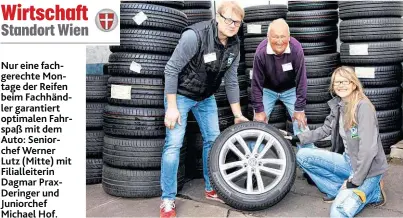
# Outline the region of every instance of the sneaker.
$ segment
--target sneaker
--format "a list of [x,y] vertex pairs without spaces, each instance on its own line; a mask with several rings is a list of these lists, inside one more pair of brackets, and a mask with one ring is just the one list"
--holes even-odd
[[332,203],[334,201],[335,197],[330,197],[326,195],[326,196],[322,198],[325,203]]
[[222,203],[226,203],[220,199],[217,194],[214,190],[210,191],[206,191],[205,189],[205,195],[206,199],[217,201]]
[[160,206],[160,218],[176,218],[175,203],[173,200],[163,200],[163,201]]
[[384,183],[382,179],[380,182],[380,186],[382,198],[383,199],[379,202],[374,203],[370,204],[370,205],[374,207],[378,207],[382,206],[386,204],[386,194],[384,188]]

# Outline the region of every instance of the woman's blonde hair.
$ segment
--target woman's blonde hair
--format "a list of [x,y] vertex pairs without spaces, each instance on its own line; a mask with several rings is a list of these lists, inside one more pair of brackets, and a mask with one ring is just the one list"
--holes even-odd
[[345,66],[343,66],[338,68],[333,72],[331,79],[330,90],[332,94],[335,94],[334,85],[334,81],[337,74],[349,80],[355,87],[350,96],[349,102],[346,105],[344,116],[344,128],[347,129],[352,128],[353,126],[358,124],[357,121],[355,114],[357,107],[358,103],[362,100],[366,100],[371,103],[371,105],[374,111],[376,110],[368,98],[365,94],[361,83],[356,75],[356,74],[353,68]]

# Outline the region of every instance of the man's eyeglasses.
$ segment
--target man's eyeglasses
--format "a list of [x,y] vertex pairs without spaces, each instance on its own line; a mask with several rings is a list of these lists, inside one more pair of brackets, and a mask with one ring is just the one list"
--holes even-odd
[[229,25],[231,25],[233,22],[236,27],[240,27],[243,22],[241,21],[235,21],[230,18],[228,18],[224,17],[220,12],[219,15],[223,18],[225,23]]
[[334,81],[333,85],[334,83],[334,86],[340,86],[341,84],[346,85],[352,84],[351,83],[351,81]]

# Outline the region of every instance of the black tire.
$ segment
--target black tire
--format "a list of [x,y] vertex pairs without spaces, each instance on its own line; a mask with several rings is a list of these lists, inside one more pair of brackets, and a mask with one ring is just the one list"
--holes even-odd
[[[209,160],[209,175],[213,187],[217,192],[220,198],[224,200],[231,207],[241,210],[248,210],[246,211],[265,209],[276,204],[283,199],[285,195],[289,192],[295,180],[296,165],[295,156],[290,144],[277,129],[267,124],[256,122],[247,122],[232,126],[220,134],[211,149]],[[280,179],[278,184],[269,191],[264,192],[260,194],[246,194],[239,192],[230,186],[225,180],[220,171],[219,163],[220,153],[222,148],[232,135],[244,130],[258,130],[263,131],[271,135],[276,140],[283,150],[285,155],[286,166],[284,170],[284,175]]]
[[137,1],[121,1],[121,3],[143,3],[148,4],[159,5],[173,8],[182,9],[184,6],[184,1],[139,1],[135,0]]
[[245,12],[245,16],[244,20],[245,22],[262,21],[267,21],[274,20],[280,18],[286,18],[288,9],[286,5],[261,5],[257,6],[253,6],[244,8]]
[[[362,85],[367,88],[370,87],[394,87],[399,86],[402,82],[402,66],[403,65],[399,64],[397,65],[377,66],[367,67],[374,68],[375,73],[374,74],[375,78],[360,78],[362,76],[358,76]],[[358,72],[357,69],[356,72]]]
[[[161,196],[160,176],[161,176],[160,170],[140,170],[124,169],[114,168],[104,163],[103,172],[103,176],[102,185],[105,192],[110,195],[119,197],[138,198],[144,198],[157,197]],[[178,173],[178,190],[182,189],[184,184],[185,166],[179,166]]]
[[[283,103],[279,101],[277,101],[271,113],[269,118],[269,122],[270,124],[275,123],[285,123],[286,119],[286,109]],[[249,104],[248,107],[248,118],[251,120],[253,120],[254,116],[254,111],[252,105]]]
[[[120,138],[106,135],[104,139],[103,161],[110,166],[119,168],[134,169],[160,169],[161,165],[161,160],[163,148],[165,142],[165,138],[157,139],[144,139]],[[180,163],[184,163],[186,155],[186,143],[184,143],[181,149],[180,159]]]
[[102,159],[86,159],[86,183],[87,185],[92,184],[98,184],[102,182],[102,175],[103,163]]
[[[243,34],[245,38],[252,37],[265,36],[267,35],[268,27],[271,22],[272,21],[259,21],[261,22],[245,23],[242,28],[243,30]],[[260,25],[260,33],[254,33],[252,28],[252,25]]]
[[385,154],[390,154],[391,148],[391,146],[396,144],[400,141],[401,137],[401,132],[400,130],[398,131],[384,133],[380,133],[381,140],[382,144]]
[[[244,91],[247,90],[248,86],[248,80],[249,80],[247,76],[245,75],[238,75],[238,84],[240,91]],[[219,89],[217,90],[215,95],[226,95],[225,85],[225,81],[223,77],[222,83],[220,85]]]
[[86,125],[87,129],[102,129],[103,123],[103,115],[104,109],[107,104],[105,103],[99,103],[91,102],[87,102],[86,105]]
[[182,10],[187,16],[188,19],[187,20],[189,26],[196,23],[213,19],[212,12],[210,9],[185,9],[187,10]]
[[[234,124],[234,117],[233,115],[230,107],[218,107],[218,114],[219,128],[221,131],[224,130],[230,126]],[[195,118],[194,117],[193,113],[188,113],[187,128],[187,132],[190,133],[200,133],[200,129],[198,124]],[[248,110],[247,106],[242,106],[241,108],[242,114],[247,114],[247,110]]]
[[97,130],[93,131],[87,130],[86,133],[86,157],[89,158],[97,158],[102,157],[103,146],[104,138],[104,132],[101,130]]
[[253,68],[253,64],[254,58],[255,53],[246,53],[245,56],[245,64],[247,68]]
[[307,103],[311,104],[312,103],[321,103],[326,102],[331,99],[331,96],[329,91],[330,81],[330,77],[326,77],[328,78],[318,78],[308,79],[307,82]]
[[400,85],[399,87],[377,88],[368,88],[364,89],[364,92],[369,99],[372,103],[375,106],[376,110],[385,110],[396,109],[401,107],[402,97],[402,91]]
[[319,55],[323,54],[336,53],[337,51],[337,45],[336,41],[331,41],[327,42],[314,42],[306,43],[308,42],[302,43],[301,43],[304,53],[304,55]]
[[[246,75],[245,70],[246,72],[246,69],[245,62],[240,62],[237,70],[238,75],[239,76],[237,77]],[[249,77],[247,75],[246,79],[248,80]]]
[[104,120],[104,129],[105,133],[114,136],[121,136],[126,137],[130,136],[147,138],[148,137],[156,138],[165,136],[166,129],[164,123],[164,117],[165,113],[164,109],[150,108],[144,108],[124,107],[118,106],[108,105],[105,107]]
[[339,1],[339,14],[341,20],[345,20],[359,18],[364,18],[385,17],[403,17],[403,2],[397,1]]
[[[157,77],[164,78],[164,73],[165,67],[170,57],[169,55],[151,54],[133,53],[119,52],[110,54],[109,58],[108,71],[110,75],[115,76],[125,76],[148,77]],[[130,66],[133,61],[141,65],[140,73],[130,70]]]
[[310,27],[290,27],[290,32],[292,37],[296,38],[298,41],[303,42],[312,42],[327,41],[331,42],[335,41],[338,37],[338,29],[336,25],[332,26]]
[[328,115],[330,114],[330,109],[327,103],[319,103],[315,104],[307,104],[305,108],[305,114],[307,118],[307,122],[310,123],[323,123]]
[[382,111],[378,111],[376,112],[379,126],[379,131],[382,132],[389,132],[396,131],[401,129],[402,117],[402,110],[403,109],[399,108],[397,109]]
[[266,39],[266,37],[262,36],[264,37],[256,37],[246,38],[244,41],[244,48],[245,52],[251,52],[249,53],[255,52],[258,46],[262,41]]
[[138,29],[120,29],[120,46],[110,46],[110,52],[146,52],[172,54],[177,45],[181,35],[178,33],[163,31],[154,30]]
[[[216,102],[218,107],[225,107],[229,106],[228,98],[227,97],[226,93],[216,93],[215,96]],[[247,105],[248,103],[248,95],[247,90],[240,90],[240,105]]]
[[[157,107],[164,108],[164,86],[163,79],[159,78],[147,78],[125,77],[110,77],[108,81],[108,103],[115,105],[130,106],[153,107]],[[131,90],[131,96],[125,96],[131,99],[126,99],[112,98],[112,86],[119,85],[129,86]]]
[[398,63],[403,62],[403,41],[387,41],[385,42],[368,42],[364,43],[364,44],[368,44],[368,55],[350,55],[350,46],[353,45],[363,44],[363,43],[341,43],[340,49],[341,59],[342,64],[354,64],[361,65],[368,64],[372,65],[377,64],[394,64]]
[[195,8],[196,9],[208,9],[212,7],[211,2],[212,1],[189,1],[185,0],[184,3],[184,8],[187,9]]
[[315,10],[313,11],[291,11],[287,13],[287,23],[288,23],[290,27],[301,27],[305,26],[309,27],[318,26],[330,26],[337,25],[338,21],[338,11],[336,10]]
[[368,18],[364,19],[358,19],[343,21],[341,21],[340,26],[340,40],[344,42],[365,41],[378,41],[393,40],[397,41],[403,39],[403,19],[399,18]]
[[305,56],[305,61],[307,76],[308,78],[329,77],[330,77],[333,72],[340,64],[340,57],[339,53],[330,53],[332,54],[312,55]]
[[337,9],[338,7],[338,2],[336,1],[292,1],[288,1],[288,10],[291,11],[295,11],[318,10]]
[[107,75],[86,75],[86,99],[90,101],[105,101],[107,96],[106,89],[109,76]]
[[[162,30],[166,30],[180,33],[187,25],[187,18],[185,14],[179,10],[163,6],[147,4],[135,3],[122,3],[120,6],[120,21],[122,29],[135,27],[136,28],[157,29]],[[132,18],[141,12],[142,12],[149,18],[139,25]]]

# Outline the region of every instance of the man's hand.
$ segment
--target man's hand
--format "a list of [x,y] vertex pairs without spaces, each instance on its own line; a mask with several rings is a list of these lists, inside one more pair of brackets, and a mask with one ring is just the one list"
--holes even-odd
[[265,112],[261,112],[259,113],[255,113],[254,120],[255,121],[261,122],[268,123],[268,120],[266,115]]
[[295,111],[293,115],[293,119],[294,119],[298,121],[298,126],[301,130],[301,127],[305,128],[307,125],[307,123],[305,118],[305,114],[302,110],[301,112]]
[[177,121],[179,125],[182,125],[181,122],[179,110],[175,107],[169,108],[168,106],[168,108],[165,115],[164,123],[166,127],[172,130],[172,128],[173,130]]
[[245,117],[242,115],[238,117],[237,116],[234,120],[235,125],[236,124],[244,122],[248,122],[249,120]]

